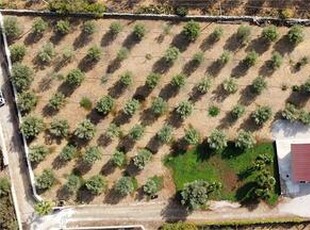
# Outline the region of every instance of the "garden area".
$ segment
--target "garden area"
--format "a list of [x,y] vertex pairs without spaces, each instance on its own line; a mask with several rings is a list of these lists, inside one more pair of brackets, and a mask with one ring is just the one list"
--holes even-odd
[[[309,101],[310,90],[309,69],[309,29],[301,26],[294,26],[290,28],[273,26],[259,27],[246,24],[234,25],[192,21],[186,22],[168,21],[96,19],[20,17],[5,16],[5,31],[9,40],[13,67],[11,79],[18,91],[18,106],[24,116],[20,129],[27,139],[38,192],[48,200],[64,200],[68,203],[110,203],[146,201],[155,197],[157,201],[167,201],[189,181],[197,184],[186,186],[187,192],[199,185],[213,192],[210,198],[242,201],[250,184],[255,185],[256,190],[250,193],[273,204],[276,199],[277,185],[274,167],[274,149],[270,142],[272,138],[270,130],[273,120],[281,118],[310,124]],[[185,192],[182,203],[188,205]],[[190,203],[192,209],[201,205]]]

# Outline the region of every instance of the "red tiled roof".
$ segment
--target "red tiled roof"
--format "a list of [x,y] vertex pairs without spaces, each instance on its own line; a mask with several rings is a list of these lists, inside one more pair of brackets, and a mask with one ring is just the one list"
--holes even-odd
[[293,181],[297,182],[302,181],[310,182],[310,144],[291,144],[292,167],[293,177]]

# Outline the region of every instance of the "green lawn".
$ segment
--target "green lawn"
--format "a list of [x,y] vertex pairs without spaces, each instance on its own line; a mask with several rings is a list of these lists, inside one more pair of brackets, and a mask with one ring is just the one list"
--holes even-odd
[[173,176],[177,191],[182,189],[184,184],[198,179],[202,179],[208,181],[218,181],[222,183],[223,187],[218,193],[214,195],[213,199],[220,200],[225,199],[235,201],[242,201],[246,195],[253,186],[253,182],[255,177],[248,169],[259,154],[268,154],[274,159],[274,163],[267,167],[268,169],[277,180],[273,195],[268,201],[268,203],[272,204],[276,202],[278,196],[277,194],[280,189],[278,183],[277,164],[275,150],[273,143],[260,143],[253,148],[245,151],[244,152],[234,147],[234,143],[229,143],[227,148],[224,151],[216,153],[212,152],[204,143],[184,153],[175,153],[166,158],[165,162],[168,167],[172,169]]

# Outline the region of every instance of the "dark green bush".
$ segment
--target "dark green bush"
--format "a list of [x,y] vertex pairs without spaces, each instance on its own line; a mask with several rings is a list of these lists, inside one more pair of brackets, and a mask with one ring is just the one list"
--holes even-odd
[[201,29],[199,23],[192,20],[188,22],[187,22],[185,26],[184,25],[182,33],[186,36],[186,38],[190,41],[195,41],[197,39],[201,32]]
[[17,62],[22,61],[22,60],[24,57],[26,53],[26,49],[25,45],[21,44],[14,44],[9,47],[10,48],[11,60],[13,62]]
[[17,17],[13,16],[8,16],[4,18],[4,31],[9,40],[15,39],[21,35],[22,31],[22,29],[19,24],[17,20]]
[[137,40],[142,40],[142,39],[145,35],[147,31],[146,30],[146,29],[145,25],[141,23],[137,23],[137,25],[136,23],[133,30],[133,34]]
[[288,37],[290,42],[294,45],[296,46],[297,45],[300,43],[304,40],[304,36],[303,27],[299,25],[295,25],[293,26],[292,26],[288,33]]
[[56,23],[55,28],[55,32],[61,35],[65,35],[69,33],[71,29],[70,22],[67,20],[60,20]]

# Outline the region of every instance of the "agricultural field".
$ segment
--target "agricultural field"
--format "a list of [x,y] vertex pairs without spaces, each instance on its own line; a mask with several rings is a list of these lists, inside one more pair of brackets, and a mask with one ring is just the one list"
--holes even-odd
[[[202,156],[204,164],[215,164],[207,160],[221,161],[224,170],[235,170],[235,174],[247,169],[243,166],[252,163],[255,158],[241,157],[254,151],[274,157],[273,146],[268,143],[272,138],[270,130],[273,121],[281,117],[309,124],[309,68],[308,61],[310,28],[294,27],[290,28],[269,26],[265,28],[249,25],[225,25],[210,23],[119,20],[108,19],[86,20],[74,18],[58,18],[12,17],[8,16],[4,19],[12,23],[8,29],[12,55],[14,63],[12,80],[19,90],[18,104],[24,115],[24,121],[20,129],[27,137],[39,191],[44,198],[51,200],[65,200],[69,203],[102,203],[135,202],[149,199],[154,193],[158,194],[158,201],[169,200],[182,186],[172,170],[183,170],[182,165],[194,160],[178,155],[190,150],[184,156],[202,142],[202,147],[209,146],[215,155],[210,158]],[[227,141],[236,141],[238,148],[254,147],[253,150],[240,152],[241,156],[223,162],[221,157],[216,157],[224,148],[228,152],[234,152],[234,145]],[[233,194],[238,188],[222,193],[222,198],[234,200]],[[220,177],[199,178],[192,175],[191,179],[216,179]],[[184,171],[195,174],[185,165]],[[274,167],[268,166],[272,174]],[[224,191],[227,186],[223,184]]]

